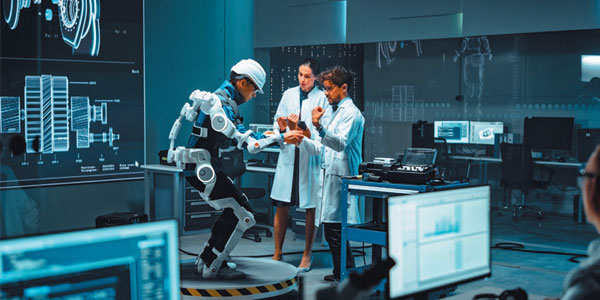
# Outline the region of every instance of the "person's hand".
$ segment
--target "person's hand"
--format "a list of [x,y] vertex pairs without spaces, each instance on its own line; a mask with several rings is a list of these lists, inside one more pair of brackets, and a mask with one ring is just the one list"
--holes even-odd
[[294,130],[284,133],[284,142],[288,144],[292,144],[297,145],[300,143],[304,136],[302,132],[302,131],[297,130]]
[[307,128],[303,130],[301,129],[304,136],[305,137],[310,139],[311,137],[311,132],[309,128]]
[[297,124],[299,120],[299,116],[295,114],[290,114],[287,119],[288,121],[288,126],[290,129],[291,130],[296,130],[297,128]]
[[277,119],[277,123],[280,129],[280,132],[282,132],[286,130],[287,124],[288,122],[286,117],[278,117]]
[[312,111],[312,122],[315,127],[319,127],[319,122],[321,118],[325,112],[323,108],[320,106],[316,106]]

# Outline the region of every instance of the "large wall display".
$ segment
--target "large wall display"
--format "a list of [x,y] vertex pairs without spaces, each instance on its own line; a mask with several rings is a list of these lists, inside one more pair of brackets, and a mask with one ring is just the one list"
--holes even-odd
[[[4,175],[0,180],[0,188],[78,183],[142,178],[143,174],[139,167],[144,161],[144,69],[143,46],[143,1],[57,0],[50,1],[30,0],[2,0],[0,63],[0,131],[3,147],[0,163]],[[7,145],[20,136],[25,143],[24,154],[16,155],[7,150]]]

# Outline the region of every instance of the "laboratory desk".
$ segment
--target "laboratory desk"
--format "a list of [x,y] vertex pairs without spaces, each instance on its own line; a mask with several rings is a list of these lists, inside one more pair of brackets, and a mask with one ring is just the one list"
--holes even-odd
[[[487,184],[488,164],[502,164],[502,158],[487,157],[467,156],[452,155],[448,158],[455,160],[462,160],[472,162],[480,162],[480,173],[482,177],[481,184]],[[550,167],[565,168],[571,168],[580,169],[585,167],[585,163],[581,162],[574,162],[568,161],[564,162],[539,160],[533,160],[534,165]]]
[[175,166],[164,165],[160,164],[150,164],[141,166],[145,171],[145,212],[151,221],[154,220],[169,219],[173,218],[178,220],[179,226],[179,235],[189,234],[184,227],[184,205],[186,181],[182,169]]
[[[488,184],[488,164],[496,164],[500,165],[502,162],[501,158],[485,157],[461,156],[453,155],[448,158],[455,160],[460,160],[472,162],[479,162],[479,167],[482,184]],[[566,161],[564,162],[555,161],[537,160],[533,160],[533,166],[549,168],[564,168],[575,169],[576,172],[583,168],[587,165],[583,162]],[[584,223],[583,206],[581,195],[573,200],[579,202],[573,204],[574,209],[573,213],[577,223]]]
[[[346,241],[356,241],[373,244],[372,255],[373,261],[381,260],[382,250],[382,246],[386,246],[387,242],[387,228],[379,229],[373,229],[363,225],[349,226],[347,220],[348,198],[353,195],[369,197],[373,198],[373,222],[382,222],[381,210],[388,198],[394,196],[404,195],[427,192],[452,188],[468,186],[468,183],[453,183],[445,185],[432,186],[430,185],[419,185],[399,184],[379,182],[373,182],[354,179],[342,179],[340,206],[341,206],[341,246],[340,275],[342,280],[348,276],[350,270],[346,269]],[[365,267],[354,268],[359,271]]]
[[[151,164],[141,166],[145,171],[145,212],[148,216],[150,220],[175,219],[179,220],[179,235],[185,235],[203,233],[208,231],[222,212],[214,209],[205,201],[200,196],[197,190],[189,184],[186,180],[182,169],[175,166],[164,165],[160,164]],[[259,166],[261,167],[249,165],[247,167],[247,172],[259,172],[269,175],[269,186],[267,192],[270,192],[270,187],[275,171],[275,167]],[[269,220],[272,220],[272,209],[269,212]]]

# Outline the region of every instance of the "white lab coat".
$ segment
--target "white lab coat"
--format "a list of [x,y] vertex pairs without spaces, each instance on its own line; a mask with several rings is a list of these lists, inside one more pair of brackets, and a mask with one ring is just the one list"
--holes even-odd
[[[300,86],[285,91],[278,106],[277,112],[274,117],[274,128],[279,128],[277,122],[277,118],[282,116],[287,117],[291,114],[300,115],[302,121],[304,121],[311,132],[311,138],[320,140],[318,133],[312,123],[312,108],[320,106],[326,109],[329,105],[323,91],[316,87],[308,94],[308,98],[302,101],[301,114],[300,113]],[[318,200],[321,198],[322,188],[322,180],[320,172],[321,156],[313,152],[314,156],[305,151],[300,150],[299,159],[299,208],[316,208]],[[284,202],[290,202],[292,186],[295,151],[296,146],[288,144],[280,143],[281,147],[273,183],[271,198],[277,200]]]
[[[320,141],[316,140],[303,140],[300,146],[301,150],[312,154],[323,153],[323,176],[324,180],[322,200],[317,208],[315,224],[323,223],[341,223],[340,201],[341,197],[341,176],[357,175],[359,165],[362,161],[362,142],[365,120],[361,112],[354,104],[350,98],[345,98],[339,105],[338,110],[333,114],[331,107],[328,108],[331,118],[330,122],[322,122],[325,134]],[[348,199],[348,223],[355,224],[361,223],[357,197],[353,196]]]

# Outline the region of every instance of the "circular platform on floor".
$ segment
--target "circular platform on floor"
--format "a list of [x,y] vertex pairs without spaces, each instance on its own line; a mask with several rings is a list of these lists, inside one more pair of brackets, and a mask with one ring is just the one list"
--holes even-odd
[[230,261],[237,264],[237,269],[247,274],[247,278],[239,280],[235,280],[203,279],[194,274],[194,263],[195,259],[185,260],[181,260],[180,275],[180,292],[183,299],[197,299],[197,297],[225,297],[229,299],[260,299],[278,296],[290,292],[296,288],[297,284],[297,268],[287,263],[264,258],[235,258]]

